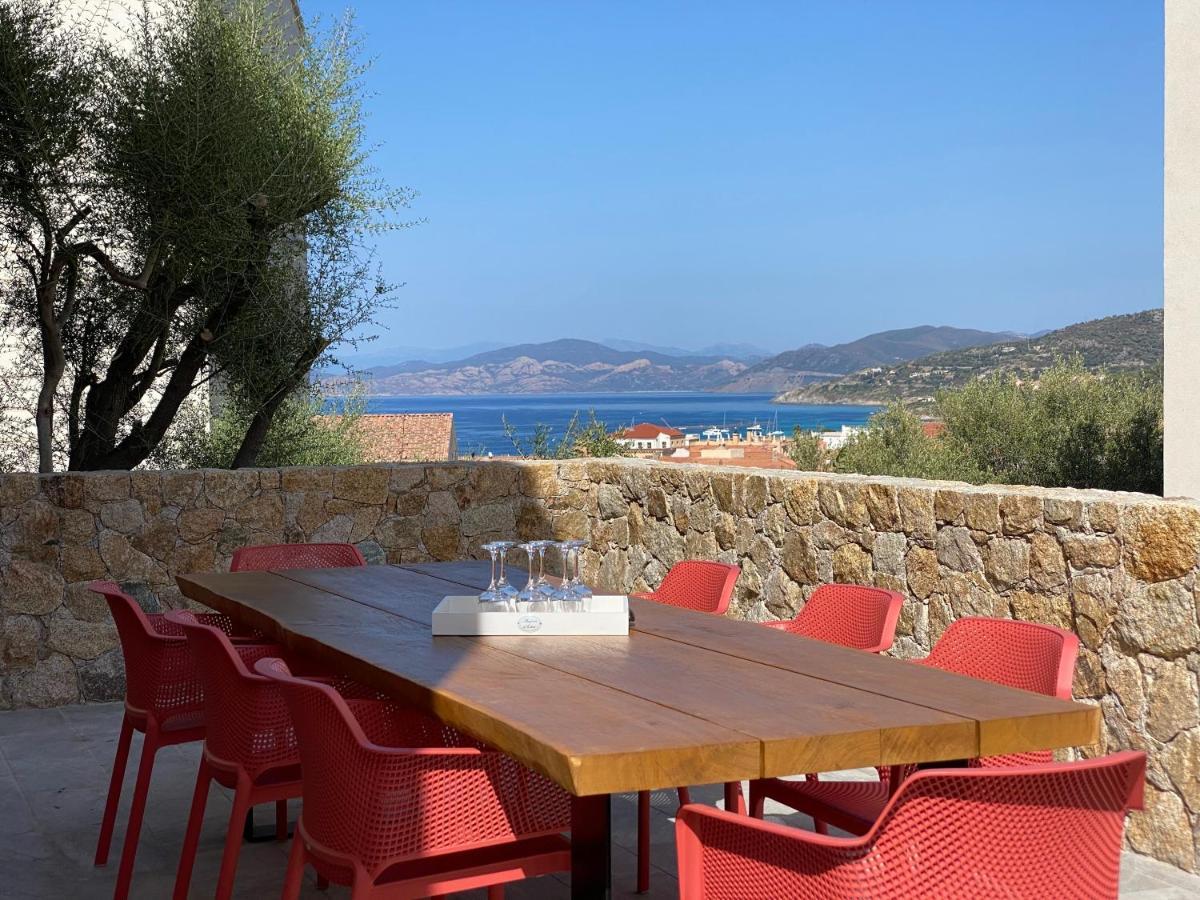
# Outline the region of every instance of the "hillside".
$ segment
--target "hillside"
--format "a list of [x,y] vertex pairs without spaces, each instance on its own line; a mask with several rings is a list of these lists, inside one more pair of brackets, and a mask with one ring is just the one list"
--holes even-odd
[[938,351],[953,350],[1009,339],[1020,339],[1019,335],[1003,332],[991,332],[942,326],[918,326],[911,328],[879,332],[850,342],[832,346],[812,344],[776,355],[751,366],[719,390],[731,392],[784,391],[875,366],[887,366],[925,356]]
[[481,353],[445,364],[420,361],[375,368],[367,371],[368,394],[382,395],[649,391],[654,390],[708,390],[724,383],[745,369],[744,362],[720,357],[679,357],[648,350],[633,351],[619,350],[590,341],[566,339],[538,344],[524,344]]
[[1078,355],[1090,371],[1118,372],[1160,366],[1163,352],[1163,310],[1153,309],[1133,314],[1114,316],[1076,324],[1033,338],[1000,342],[937,353],[896,365],[875,365],[836,379],[787,391],[776,397],[776,402],[814,404],[837,403],[880,404],[896,399],[915,401],[930,399],[941,389],[960,387],[971,379],[998,373],[1012,374],[1023,379],[1035,379],[1058,360]]

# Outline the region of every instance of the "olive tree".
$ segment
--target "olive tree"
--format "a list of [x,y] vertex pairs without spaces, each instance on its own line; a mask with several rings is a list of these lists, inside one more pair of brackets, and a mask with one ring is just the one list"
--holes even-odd
[[330,361],[330,348],[360,332],[393,293],[375,274],[365,238],[375,229],[395,227],[394,214],[409,198],[375,179],[364,148],[360,80],[348,21],[320,36],[297,29],[268,0],[169,0],[156,14],[143,13],[118,46],[93,41],[66,22],[55,0],[0,0],[0,228],[4,265],[3,297],[9,332],[38,341],[42,365],[35,413],[40,470],[54,469],[56,437],[65,434],[64,454],[70,469],[132,468],[151,457],[196,389],[215,380],[246,426],[232,465],[253,465],[275,414],[287,398],[305,390],[313,366]]

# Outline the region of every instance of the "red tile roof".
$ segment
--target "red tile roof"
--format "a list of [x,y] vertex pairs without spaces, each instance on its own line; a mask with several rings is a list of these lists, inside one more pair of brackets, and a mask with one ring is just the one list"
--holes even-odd
[[743,444],[734,445],[743,450],[742,457],[703,457],[699,454],[706,447],[696,446],[690,449],[687,457],[670,455],[654,457],[664,462],[684,464],[698,464],[720,466],[729,466],[792,470],[797,468],[796,463],[782,450],[767,445]]
[[921,423],[924,434],[928,437],[938,437],[946,431],[946,427],[945,423],[939,420],[926,420]]
[[[425,462],[453,460],[457,458],[457,450],[452,413],[423,413],[419,414],[364,414],[359,421],[359,429],[363,440],[366,462],[421,461]],[[327,417],[335,421],[340,417]]]
[[684,438],[683,432],[665,425],[658,425],[642,422],[615,435],[620,439],[640,439],[644,440],[655,439],[661,434],[665,434],[672,438]]

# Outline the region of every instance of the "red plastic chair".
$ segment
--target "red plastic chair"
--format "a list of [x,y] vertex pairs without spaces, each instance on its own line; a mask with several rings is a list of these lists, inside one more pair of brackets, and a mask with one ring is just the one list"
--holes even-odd
[[826,584],[818,587],[798,614],[792,620],[765,622],[765,626],[798,635],[872,653],[882,653],[892,646],[904,596],[897,592],[873,587],[849,584]]
[[[89,588],[105,598],[118,630],[126,672],[125,708],[95,858],[97,867],[107,863],[133,732],[143,732],[144,739],[114,894],[118,900],[128,895],[153,766],[157,751],[163,747],[201,740],[205,737],[203,689],[181,628],[160,614],[148,614],[114,582],[96,580]],[[229,634],[233,631],[229,618],[216,613],[197,616],[197,620]]]
[[[692,610],[724,615],[731,601],[735,584],[740,574],[740,568],[734,565],[712,561],[688,560],[673,565],[655,592],[631,593],[630,597],[644,599]],[[651,793],[643,790],[638,795],[638,836],[637,891],[643,893],[649,890]],[[679,787],[677,792],[681,806],[691,802],[687,787]],[[739,785],[735,795],[740,808],[742,800]],[[726,796],[728,800],[734,796],[727,785]]]
[[282,659],[264,659],[255,664],[257,672],[279,683],[297,732],[304,775],[304,800],[289,861],[283,898],[298,898],[306,863],[331,882],[350,885],[353,899],[436,896],[485,886],[494,898],[504,883],[570,868],[568,796],[548,780],[432,718],[383,700],[348,700],[326,685],[293,677]]
[[298,543],[239,547],[233,554],[230,568],[231,572],[297,569],[308,569],[365,566],[367,561],[355,545],[347,543]]
[[630,597],[645,599],[683,608],[722,615],[727,611],[740,570],[737,566],[713,561],[690,560],[677,563],[670,569],[657,590],[643,593],[631,593]]
[[[1070,699],[1072,678],[1079,647],[1078,637],[1065,630],[1042,624],[1000,619],[969,617],[952,622],[926,659],[911,661],[975,678],[1064,699]],[[879,781],[824,781],[814,778],[798,781],[762,779],[750,782],[750,806],[752,815],[761,819],[765,801],[768,797],[812,816],[820,833],[828,823],[853,834],[863,834],[874,824],[892,792],[913,766],[879,770]],[[1054,759],[1051,750],[970,760],[971,767],[1006,767],[1045,764]]]
[[263,644],[237,649],[221,630],[200,622],[198,616],[188,611],[175,611],[165,617],[187,637],[204,690],[207,730],[174,890],[176,900],[187,897],[211,781],[235,791],[216,891],[218,900],[231,897],[243,832],[243,823],[254,804],[277,803],[276,838],[284,841],[287,836],[287,799],[301,796],[300,765],[294,730],[285,704],[276,684],[248,669],[257,659],[280,656],[281,647]]
[[1074,763],[992,769],[924,770],[906,780],[864,837],[833,838],[700,806],[685,806],[677,820],[677,849],[681,900],[774,900],[778,898],[962,898],[995,897],[1116,898],[1126,810],[1142,807],[1146,754],[1128,751],[1104,758]]

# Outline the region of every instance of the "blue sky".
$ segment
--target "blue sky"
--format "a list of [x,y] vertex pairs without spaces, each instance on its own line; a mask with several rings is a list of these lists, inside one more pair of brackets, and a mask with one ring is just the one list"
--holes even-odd
[[476,342],[615,337],[686,346],[741,340],[776,349],[851,339],[872,331],[925,323],[1029,331],[1161,305],[1162,7],[1151,0],[784,2],[467,2],[300,0],[306,18],[334,16],[351,7],[373,67],[366,78],[377,167],[388,180],[420,192],[411,212],[424,223],[382,239],[378,248],[388,278],[406,283],[373,351],[392,345],[439,347]]

